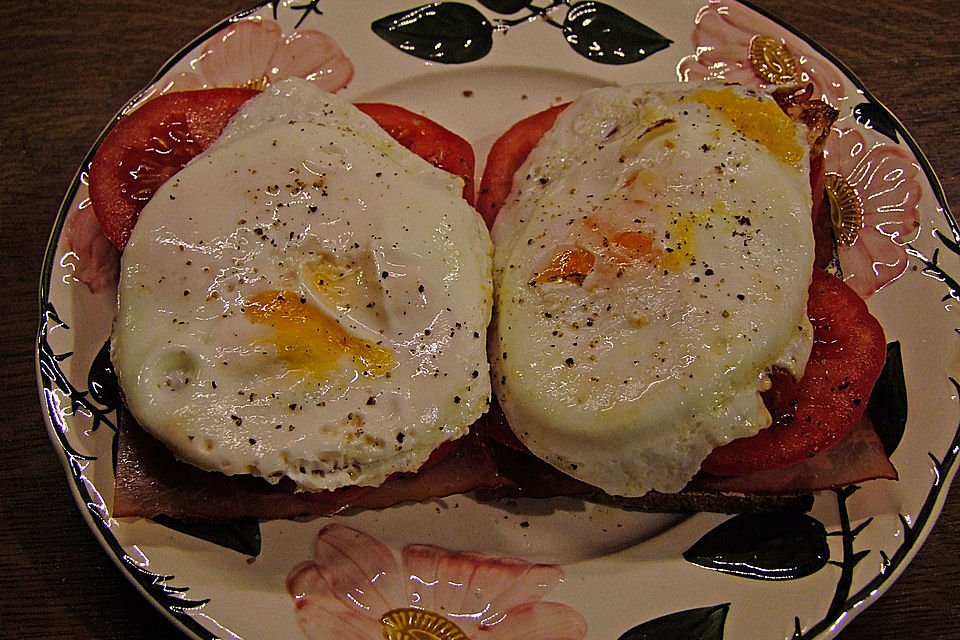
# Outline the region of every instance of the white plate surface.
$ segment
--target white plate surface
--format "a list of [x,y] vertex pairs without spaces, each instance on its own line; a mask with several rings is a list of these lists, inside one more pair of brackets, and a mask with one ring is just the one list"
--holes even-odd
[[[341,95],[353,101],[386,101],[426,114],[475,143],[479,167],[494,138],[516,120],[595,86],[641,82],[676,82],[685,69],[704,70],[695,48],[721,56],[740,31],[779,38],[841,111],[837,127],[862,137],[862,158],[887,158],[877,179],[916,209],[921,227],[908,236],[885,239],[894,255],[905,260],[906,272],[867,298],[870,309],[880,319],[889,341],[900,341],[910,410],[903,439],[892,456],[901,480],[868,482],[846,499],[830,491],[818,495],[810,515],[828,532],[847,533],[826,538],[831,562],[807,577],[789,580],[755,580],[703,568],[685,560],[681,553],[730,517],[705,513],[687,517],[633,513],[568,500],[482,504],[463,496],[329,519],[367,533],[398,553],[406,545],[420,543],[559,564],[565,577],[546,597],[582,614],[591,640],[619,640],[631,628],[661,616],[698,608],[720,608],[727,638],[829,638],[888,587],[913,556],[935,520],[957,466],[958,410],[956,379],[960,373],[953,276],[960,276],[956,250],[957,228],[943,200],[937,180],[907,132],[890,115],[884,128],[865,126],[871,113],[874,125],[885,111],[835,60],[788,29],[744,6],[687,1],[656,3],[626,0],[608,2],[673,42],[638,62],[613,66],[592,60],[574,50],[561,28],[569,6],[552,7],[545,18],[525,20],[533,11],[497,12],[510,2],[469,3],[496,29],[489,52],[469,62],[442,65],[407,54],[378,36],[370,25],[385,16],[417,7],[417,0],[360,3],[337,0],[323,3],[321,14],[283,2],[276,10],[269,4],[242,17],[278,25],[286,36],[301,30],[322,30],[338,43],[355,69]],[[82,260],[67,240],[64,221],[86,207],[85,162],[68,193],[54,229],[45,263],[41,295],[45,306],[37,352],[41,395],[51,435],[62,456],[74,493],[95,535],[147,597],[194,637],[305,638],[283,581],[293,567],[310,556],[313,541],[328,519],[262,523],[262,552],[254,558],[144,520],[111,518],[115,413],[91,394],[87,375],[108,334],[114,311],[115,289],[108,286],[94,293],[77,279]],[[176,55],[135,102],[157,92],[180,73],[196,71],[196,58],[230,21],[224,21]],[[723,14],[729,17],[723,29],[711,31],[702,25]],[[868,203],[880,188],[862,183]]]

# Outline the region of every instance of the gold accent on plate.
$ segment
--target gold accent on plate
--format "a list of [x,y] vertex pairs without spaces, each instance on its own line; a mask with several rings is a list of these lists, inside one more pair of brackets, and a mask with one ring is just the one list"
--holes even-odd
[[830,215],[836,241],[841,245],[849,246],[854,243],[863,224],[863,205],[860,197],[856,190],[843,176],[832,172],[826,174],[824,184],[830,207]]
[[240,84],[238,88],[252,89],[262,91],[269,85],[268,76],[264,75],[259,78],[252,78]]
[[762,35],[755,35],[751,41],[749,49],[749,60],[757,76],[767,84],[784,85],[796,84],[800,82],[800,76],[798,64],[783,41]]
[[381,618],[385,640],[469,640],[465,633],[456,625],[440,615],[430,611],[411,608],[399,608],[387,612]]

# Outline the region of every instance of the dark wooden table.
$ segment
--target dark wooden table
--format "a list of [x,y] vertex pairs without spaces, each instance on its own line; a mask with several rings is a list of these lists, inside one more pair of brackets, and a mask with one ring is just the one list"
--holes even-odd
[[[77,2],[27,0],[1,3],[0,20],[4,26],[0,54],[0,120],[0,214],[4,303],[0,344],[3,415],[0,480],[0,638],[178,638],[178,631],[133,589],[92,537],[71,497],[59,461],[48,440],[39,408],[33,351],[38,313],[37,290],[44,246],[64,192],[91,143],[120,106],[143,85],[169,56],[210,24],[249,5],[249,0],[164,3],[144,0]],[[900,1],[756,0],[757,4],[802,30],[846,63],[913,133],[941,178],[949,201],[960,207],[960,91],[960,13],[956,4],[927,0]],[[905,638],[960,639],[960,491],[953,491],[931,536],[907,570],[881,599],[858,617],[839,635],[844,640],[899,640]]]

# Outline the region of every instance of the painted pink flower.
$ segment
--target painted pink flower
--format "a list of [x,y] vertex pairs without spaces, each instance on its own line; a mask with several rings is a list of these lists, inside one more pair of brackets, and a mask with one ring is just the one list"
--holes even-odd
[[[309,640],[383,640],[387,626],[412,621],[425,637],[453,638],[465,636],[471,640],[581,640],[586,634],[586,622],[578,612],[564,604],[542,601],[542,597],[562,581],[563,573],[558,565],[534,564],[521,560],[450,551],[427,545],[411,545],[402,550],[400,563],[385,545],[368,535],[340,524],[329,524],[319,531],[312,558],[293,569],[287,579],[287,590],[294,599],[300,627]],[[426,629],[446,628],[446,633],[425,634]],[[454,625],[463,635],[451,633]]]
[[73,272],[73,276],[88,287],[91,292],[95,294],[116,286],[119,278],[119,262],[120,252],[107,238],[101,229],[89,200],[86,183],[81,183],[74,201],[79,203],[69,211],[64,224],[62,239],[64,247],[64,256],[60,259],[63,266],[71,265]]
[[846,97],[840,73],[825,60],[809,52],[809,45],[795,35],[754,11],[738,3],[731,3],[724,0],[710,0],[698,13],[691,39],[696,53],[681,59],[677,70],[680,81],[700,81],[705,80],[735,83],[754,88],[767,87],[767,82],[757,74],[749,56],[751,45],[755,38],[765,36],[783,43],[797,65],[798,81],[803,84],[813,83],[815,95],[837,108]]
[[863,226],[852,245],[838,247],[838,256],[845,281],[864,298],[903,274],[907,267],[906,243],[917,238],[920,228],[920,217],[917,207],[922,192],[917,177],[920,169],[909,155],[896,146],[879,143],[869,145],[858,129],[843,129],[829,137],[825,151],[825,167],[827,172],[839,174],[855,190],[863,204]]
[[217,87],[234,87],[243,86],[261,89],[272,81],[289,77],[300,77],[314,82],[326,91],[335,92],[347,86],[353,76],[353,64],[331,37],[317,30],[302,30],[286,36],[277,22],[270,20],[242,19],[228,26],[209,39],[203,52],[189,63],[192,71],[183,72],[169,80],[163,87],[161,92]]

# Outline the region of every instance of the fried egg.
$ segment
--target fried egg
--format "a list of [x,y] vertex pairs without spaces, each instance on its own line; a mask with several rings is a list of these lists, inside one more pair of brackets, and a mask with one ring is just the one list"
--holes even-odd
[[638,496],[652,490],[671,492],[683,489],[712,448],[766,428],[771,420],[759,394],[771,384],[766,373],[776,366],[797,375],[804,369],[812,343],[812,329],[805,312],[813,261],[809,161],[804,128],[787,118],[769,96],[733,86],[606,87],[588,92],[567,107],[515,175],[513,190],[493,226],[495,306],[489,350],[495,392],[514,432],[533,453],[568,474],[617,495]]
[[122,257],[118,315],[112,335],[112,358],[128,408],[141,425],[185,461],[210,471],[261,476],[274,483],[286,476],[304,491],[379,484],[391,473],[417,470],[440,444],[462,436],[489,405],[490,386],[485,344],[491,309],[491,243],[480,216],[461,198],[463,182],[408,152],[353,106],[301,80],[279,82],[244,105],[216,142],[160,188],[143,210]]

